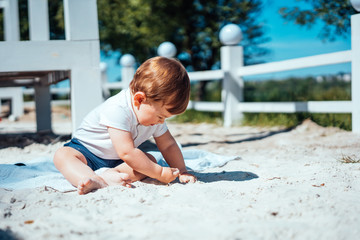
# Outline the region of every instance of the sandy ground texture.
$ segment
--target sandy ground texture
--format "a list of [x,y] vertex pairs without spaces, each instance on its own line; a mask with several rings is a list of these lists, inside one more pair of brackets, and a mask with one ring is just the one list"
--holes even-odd
[[[44,186],[36,189],[12,190],[0,189],[0,239],[179,239],[335,239],[357,239],[360,235],[360,135],[333,128],[321,127],[310,121],[306,121],[293,129],[242,127],[226,128],[208,124],[169,124],[170,130],[185,149],[202,149],[224,155],[238,155],[242,159],[230,162],[221,168],[214,168],[195,173],[199,180],[198,183],[185,185],[175,182],[167,186],[151,179],[135,183],[132,189],[118,186],[105,188],[89,194],[80,196],[75,192],[62,193]],[[54,122],[54,130],[58,134],[41,136],[14,132],[34,130],[34,124],[22,120],[18,122],[8,122],[5,118],[0,124],[0,163],[25,162],[39,156],[52,156],[55,150],[68,139],[71,126],[66,116]],[[154,146],[150,142],[146,145],[149,149]]]

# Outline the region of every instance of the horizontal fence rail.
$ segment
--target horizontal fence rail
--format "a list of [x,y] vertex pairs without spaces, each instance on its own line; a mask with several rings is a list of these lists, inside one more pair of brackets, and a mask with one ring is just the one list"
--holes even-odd
[[205,81],[212,80],[223,79],[224,78],[224,74],[223,70],[208,70],[206,71],[189,72],[188,74],[191,82],[192,81]]
[[351,101],[310,101],[306,102],[243,102],[238,105],[238,111],[256,113],[256,112],[275,113],[294,113],[298,112],[321,113],[350,113],[352,110],[352,105]]
[[327,65],[343,63],[347,62],[351,62],[352,56],[351,51],[349,50],[347,51],[343,51],[325,54],[311,56],[309,57],[305,57],[294,59],[280,61],[268,63],[253,65],[241,67],[237,72],[238,76],[246,76],[262,74],[284,71],[300,69],[305,68],[322,66]]

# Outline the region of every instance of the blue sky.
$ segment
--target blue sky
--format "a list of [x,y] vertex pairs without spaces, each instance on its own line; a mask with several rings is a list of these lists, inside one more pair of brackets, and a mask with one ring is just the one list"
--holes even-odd
[[[271,51],[270,54],[262,58],[265,62],[270,62],[309,56],[320,54],[329,53],[337,51],[351,50],[351,39],[350,35],[345,39],[342,37],[338,37],[334,42],[325,42],[318,37],[322,24],[320,21],[310,29],[295,24],[291,22],[286,22],[278,13],[278,9],[282,7],[289,7],[298,6],[301,8],[307,8],[312,7],[303,1],[289,0],[264,0],[264,9],[260,19],[264,24],[266,34],[270,39],[270,41],[262,45]],[[339,72],[350,72],[351,68],[350,63],[345,63],[343,64],[339,64],[320,67],[303,69],[278,73],[269,74],[253,77],[262,79],[271,78],[283,78],[289,76],[298,76],[335,74]]]

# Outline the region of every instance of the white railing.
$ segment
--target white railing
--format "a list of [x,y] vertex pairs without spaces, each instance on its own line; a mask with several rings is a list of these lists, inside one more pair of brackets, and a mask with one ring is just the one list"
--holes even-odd
[[[202,81],[223,78],[222,102],[190,102],[189,108],[201,111],[218,111],[224,113],[224,126],[231,126],[241,121],[243,112],[263,112],[292,113],[299,112],[322,113],[352,113],[352,131],[360,134],[360,14],[351,16],[351,39],[352,45],[351,50],[318,55],[281,61],[247,66],[243,66],[243,50],[241,46],[225,46],[221,48],[221,70],[197,72],[192,72],[188,74],[192,81]],[[352,71],[351,74],[351,91],[352,101],[319,101],[297,102],[243,102],[243,82],[242,77],[304,68],[343,63],[351,62]]]
[[[223,81],[221,102],[208,102],[190,101],[188,109],[194,109],[200,111],[223,112],[225,126],[231,126],[240,122],[244,112],[260,112],[293,113],[298,112],[321,113],[352,113],[352,131],[360,134],[360,14],[351,16],[351,39],[352,45],[350,50],[293,59],[275,62],[246,66],[243,65],[243,48],[240,46],[225,46],[221,47],[221,69],[195,72],[188,72],[191,82],[217,80],[222,79]],[[242,77],[304,68],[343,63],[350,61],[352,65],[351,80],[351,101],[318,101],[296,102],[244,102],[243,98],[244,84]],[[122,77],[122,82],[110,83],[103,81],[103,89],[106,93],[111,89],[119,89],[126,88],[133,75],[135,69],[129,65],[123,68]]]
[[[269,113],[271,112],[292,113],[299,112],[322,113],[352,113],[352,101],[309,101],[307,102],[240,102],[236,110],[240,112],[265,112]],[[237,77],[249,76],[254,75],[277,72],[312,67],[349,62],[351,62],[352,56],[350,51],[341,51],[332,53],[300,58],[281,61],[247,66],[243,66],[236,71]],[[220,79],[224,79],[224,70],[215,70],[213,71],[206,71],[190,72],[189,75],[191,81],[204,81]],[[225,108],[224,104],[221,102],[190,102],[189,108],[201,111],[223,112]],[[242,48],[240,47],[222,47],[225,48],[229,48],[235,51],[236,48]]]

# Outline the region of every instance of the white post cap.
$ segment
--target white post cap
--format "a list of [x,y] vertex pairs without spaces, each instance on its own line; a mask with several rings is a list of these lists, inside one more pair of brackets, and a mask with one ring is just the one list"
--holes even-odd
[[105,62],[100,62],[99,64],[100,70],[101,72],[106,71],[107,67],[107,63]]
[[161,56],[169,58],[175,57],[177,50],[174,44],[166,41],[166,42],[161,43],[158,48],[157,52],[159,56]]
[[135,63],[135,59],[133,55],[129,54],[124,54],[120,59],[120,65],[124,67],[133,67]]
[[352,4],[353,8],[359,12],[360,12],[360,0],[350,0],[351,4]]
[[219,37],[222,44],[223,43],[225,45],[235,45],[239,44],[242,39],[242,32],[239,26],[235,24],[227,24],[227,25],[223,27],[220,31]]

